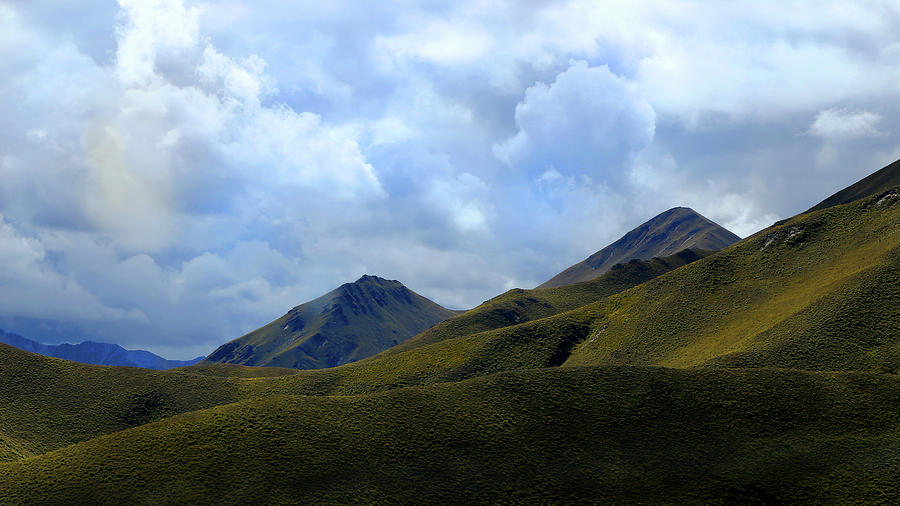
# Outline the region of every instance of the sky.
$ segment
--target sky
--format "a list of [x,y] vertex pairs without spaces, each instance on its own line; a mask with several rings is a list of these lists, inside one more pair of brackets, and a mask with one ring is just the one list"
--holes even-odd
[[900,156],[900,2],[733,1],[382,1],[0,0],[0,328],[46,343],[92,339],[181,359],[208,354],[211,350],[364,273],[395,280],[449,308],[469,308],[512,287],[532,288],[667,208],[686,205],[743,237],[811,206]]

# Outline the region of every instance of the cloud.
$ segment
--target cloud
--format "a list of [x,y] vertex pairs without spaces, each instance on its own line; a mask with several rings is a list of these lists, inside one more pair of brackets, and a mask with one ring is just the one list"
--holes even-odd
[[0,214],[0,302],[0,317],[33,317],[63,319],[79,321],[107,321],[148,322],[147,316],[137,308],[124,309],[105,305],[79,283],[61,274],[55,270],[41,241],[24,235]]
[[606,66],[590,67],[585,61],[574,61],[566,71],[559,74],[552,84],[538,83],[526,90],[524,98],[515,108],[516,135],[495,147],[496,155],[514,168],[527,171],[531,175],[542,174],[551,168],[558,172],[571,175],[590,174],[609,184],[617,184],[628,169],[634,156],[649,145],[653,140],[655,125],[655,113],[650,105],[630,89],[626,81],[616,76]]
[[843,109],[832,108],[820,111],[809,128],[809,133],[827,139],[842,139],[859,137],[880,136],[884,134],[878,130],[878,124],[882,119],[881,115],[867,111],[854,111]]

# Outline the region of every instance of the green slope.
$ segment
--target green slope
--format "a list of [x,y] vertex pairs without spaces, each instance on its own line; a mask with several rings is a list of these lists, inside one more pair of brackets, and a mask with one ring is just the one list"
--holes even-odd
[[900,186],[900,160],[892,163],[850,186],[834,194],[812,208],[807,212],[819,210],[847,203],[879,193],[886,191],[892,188]]
[[246,396],[246,390],[240,383],[224,379],[136,368],[87,365],[30,353],[0,343],[0,460],[8,460],[43,452],[180,413],[235,401]]
[[294,308],[282,317],[256,330],[222,345],[205,359],[202,364],[226,363],[256,366],[274,366],[304,369],[331,367],[368,357],[406,340],[437,323],[457,314],[408,289],[399,282],[366,275],[353,283],[347,283],[324,295]]
[[658,215],[630,231],[621,238],[580,262],[570,267],[537,287],[550,288],[594,279],[611,269],[614,265],[636,259],[668,256],[687,248],[693,248],[713,251],[723,249],[741,238],[689,208],[676,207]]
[[593,337],[576,347],[566,365],[605,364],[632,364],[686,367],[709,365],[750,366],[775,366],[814,369],[897,371],[900,364],[900,210],[900,191],[890,190],[862,200],[795,217],[778,226],[771,227],[719,253],[583,309],[584,315],[593,314]]
[[900,496],[900,379],[894,376],[859,373],[815,373],[785,370],[679,370],[652,368],[593,368],[532,370],[501,374],[464,382],[396,390],[376,395],[340,397],[272,396],[189,413],[13,463],[0,464],[0,503],[233,504],[260,503],[348,503],[595,502],[738,503],[801,502],[805,503],[888,502]]
[[[38,425],[33,432],[11,430],[24,425],[22,411],[11,425],[0,418],[0,432],[14,441],[31,443],[26,449],[35,453],[133,425],[119,420],[118,410],[149,395],[170,399],[147,416],[147,420],[225,402],[273,394],[363,393],[467,379],[510,369],[599,364],[635,364],[677,367],[716,366],[775,366],[820,369],[854,369],[895,372],[899,353],[897,250],[900,245],[900,200],[881,196],[803,216],[767,230],[732,247],[611,296],[603,297],[604,290],[618,291],[631,275],[655,275],[653,268],[667,270],[661,261],[626,265],[619,279],[617,270],[595,282],[559,289],[507,294],[482,307],[482,316],[495,314],[496,309],[522,298],[547,296],[552,312],[590,299],[598,302],[548,317],[471,334],[480,325],[500,325],[509,320],[479,319],[476,310],[456,330],[432,335],[413,346],[336,368],[246,380],[233,376],[260,374],[232,366],[207,366],[194,372],[153,373],[130,369],[77,367],[58,360],[65,372],[33,374],[18,398],[48,412],[72,414],[90,421],[86,428],[77,424],[48,439],[65,420]],[[89,412],[96,404],[92,390],[109,397],[103,416]],[[68,378],[61,388],[44,387],[58,376]],[[44,397],[28,398],[32,391],[44,392]],[[544,304],[534,303],[524,307],[549,309]],[[119,384],[134,386],[124,395]],[[12,371],[5,377],[23,377],[19,372]],[[88,393],[68,396],[67,391]],[[525,317],[541,316],[526,312]]]
[[609,272],[592,280],[548,289],[513,289],[486,302],[473,309],[435,325],[414,337],[386,351],[388,355],[448,339],[505,327],[550,316],[586,305],[642,283],[660,275],[709,255],[713,251],[694,249],[685,249],[667,257],[644,260],[633,260],[613,266]]

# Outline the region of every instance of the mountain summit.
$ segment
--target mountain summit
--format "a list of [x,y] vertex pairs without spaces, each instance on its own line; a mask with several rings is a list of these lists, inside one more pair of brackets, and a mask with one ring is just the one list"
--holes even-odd
[[263,327],[223,345],[206,358],[206,362],[229,363],[256,366],[277,366],[307,369],[331,367],[354,361],[379,353],[456,314],[407,288],[398,281],[365,275],[352,283],[347,283],[324,295],[294,308],[282,317]]
[[719,250],[741,240],[736,235],[687,207],[675,207],[660,214],[627,233],[623,237],[577,264],[573,265],[538,287],[543,288],[556,287],[593,279],[605,273],[615,265],[635,259],[646,260],[655,257],[669,256],[687,248],[710,250]]

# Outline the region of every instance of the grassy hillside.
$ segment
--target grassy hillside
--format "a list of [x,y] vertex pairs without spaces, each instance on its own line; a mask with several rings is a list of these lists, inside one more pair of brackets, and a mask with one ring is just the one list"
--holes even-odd
[[332,367],[371,356],[404,341],[430,327],[457,314],[410,290],[397,281],[366,275],[353,283],[347,283],[320,297],[292,309],[282,317],[256,330],[222,345],[201,363],[226,363],[256,366],[274,366],[304,369]]
[[392,354],[444,340],[514,325],[550,316],[586,305],[647,281],[665,273],[709,255],[712,251],[693,249],[685,249],[667,257],[644,260],[634,260],[614,266],[609,272],[592,280],[553,288],[527,290],[513,289],[488,301],[469,311],[440,323],[399,345],[387,350],[384,354]]
[[847,203],[879,193],[886,191],[892,188],[900,187],[900,160],[892,163],[850,186],[832,195],[806,212],[819,210]]
[[896,376],[859,373],[817,373],[783,370],[682,370],[622,367],[524,370],[455,383],[396,390],[375,395],[334,397],[272,396],[194,412],[98,438],[38,457],[0,465],[0,503],[170,503],[221,504],[318,502],[359,503],[384,502],[565,502],[589,500],[610,502],[811,503],[884,502],[900,495],[900,380]]
[[691,209],[683,207],[677,207],[663,212],[632,230],[616,241],[590,256],[585,260],[570,267],[539,286],[538,288],[552,288],[593,279],[610,270],[614,265],[636,259],[645,259],[668,256],[687,248],[693,248],[707,250],[719,250],[738,241],[739,237]]
[[231,402],[246,396],[245,389],[237,382],[224,379],[135,368],[87,365],[30,353],[0,343],[0,458],[0,462],[43,452],[180,413]]
[[168,371],[184,374],[193,374],[216,377],[237,378],[258,378],[284,376],[298,374],[300,370],[291,368],[269,367],[258,367],[233,364],[203,363],[199,363],[195,365],[171,369]]
[[900,363],[900,224],[900,191],[894,190],[852,203],[802,215],[759,233],[719,253],[583,309],[584,314],[594,314],[593,337],[576,347],[566,365],[605,364],[609,363],[689,367],[706,365],[794,367],[812,369],[848,369],[896,372]]

